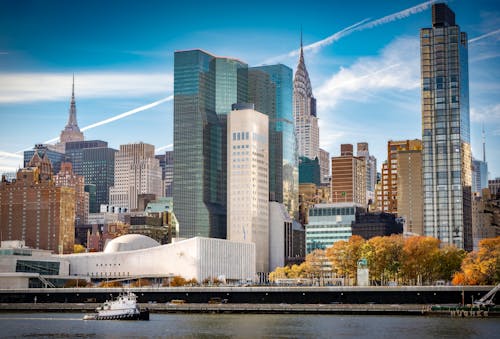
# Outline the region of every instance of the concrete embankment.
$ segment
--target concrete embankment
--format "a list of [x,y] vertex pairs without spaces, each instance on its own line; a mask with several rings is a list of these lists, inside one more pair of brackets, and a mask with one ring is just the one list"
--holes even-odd
[[[140,304],[141,308],[147,308],[153,313],[262,313],[270,314],[274,313],[319,314],[365,314],[408,315],[418,315],[425,314],[428,309],[428,305],[411,305],[407,304],[401,305],[373,304],[247,304],[207,304],[201,303],[169,304],[147,303],[149,304]],[[91,312],[100,304],[96,303],[15,303],[11,304],[0,304],[0,312]]]

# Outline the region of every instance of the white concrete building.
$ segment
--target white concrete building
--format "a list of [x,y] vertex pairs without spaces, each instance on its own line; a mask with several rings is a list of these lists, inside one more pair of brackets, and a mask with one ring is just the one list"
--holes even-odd
[[228,117],[227,130],[227,239],[233,241],[254,243],[256,248],[256,272],[269,272],[269,214],[268,210],[269,188],[268,116],[251,109],[246,108],[239,110],[235,104],[236,110],[231,111]]
[[159,160],[155,158],[153,145],[142,143],[134,144],[120,145],[120,151],[115,154],[115,177],[114,186],[110,188],[110,194],[109,204],[132,210],[136,209],[138,205],[138,200],[137,196],[140,194],[155,194],[157,198],[164,196],[162,178],[162,170],[159,163]]
[[285,267],[287,257],[291,252],[290,248],[294,245],[291,242],[292,237],[288,235],[292,232],[293,219],[289,215],[285,206],[281,203],[270,201],[269,206],[269,270],[273,271],[278,267]]
[[222,276],[229,282],[255,280],[255,245],[251,243],[244,243],[212,238],[196,237],[165,245],[161,245],[154,240],[146,236],[135,234],[129,234],[111,240],[106,246],[104,252],[73,254],[59,256],[70,263],[70,274],[95,278],[104,278],[115,279],[131,277],[158,277],[181,276],[187,279],[195,278],[200,282],[208,278],[217,278]]

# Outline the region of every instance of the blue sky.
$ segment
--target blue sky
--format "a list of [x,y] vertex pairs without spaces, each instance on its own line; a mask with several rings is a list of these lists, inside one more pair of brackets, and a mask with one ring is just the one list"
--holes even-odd
[[[82,128],[146,105],[136,113],[86,130],[85,138],[106,140],[116,149],[121,144],[141,141],[153,144],[159,149],[171,147],[173,136],[173,104],[170,98],[173,88],[173,51],[200,47],[216,55],[236,57],[252,66],[280,62],[296,69],[301,25],[303,29],[306,63],[318,104],[321,146],[335,156],[339,154],[340,144],[367,141],[380,166],[387,156],[386,147],[388,140],[421,138],[419,28],[432,26],[429,1],[418,0],[382,1],[256,1],[242,3],[235,1],[179,1],[175,3],[164,1],[55,1],[0,0],[0,171],[14,171],[20,164],[20,151],[57,137],[67,121],[72,77],[74,71],[79,126]],[[475,1],[455,0],[446,2],[455,11],[457,23],[470,36],[469,61],[472,151],[476,158],[482,158],[481,125],[485,124],[488,165],[491,179],[500,175],[500,6],[497,1]]]

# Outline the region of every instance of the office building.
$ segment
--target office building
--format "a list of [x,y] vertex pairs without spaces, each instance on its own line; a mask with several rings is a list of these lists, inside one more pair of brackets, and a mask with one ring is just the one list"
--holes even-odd
[[299,157],[299,184],[303,184],[312,183],[316,185],[316,186],[320,186],[321,182],[321,171],[318,157],[313,160],[306,157]]
[[357,154],[356,152],[357,157],[363,157],[365,161],[366,169],[366,198],[368,204],[375,204],[375,186],[377,182],[377,162],[375,157],[369,153],[369,147],[367,142],[357,143]]
[[[89,148],[83,149],[82,156],[82,163],[81,172],[85,179],[85,185],[95,185],[95,204],[91,204],[89,211],[92,213],[98,213],[100,204],[108,204],[110,187],[114,186],[114,177],[115,155],[117,150],[107,147],[99,147],[95,148]],[[89,193],[94,193],[92,188],[90,189]],[[92,201],[91,197],[92,194],[88,198]],[[66,143],[67,147],[71,143]]]
[[340,240],[347,241],[352,234],[352,224],[355,220],[357,213],[361,213],[367,211],[362,205],[351,202],[327,204],[317,204],[309,209],[309,221],[306,227],[306,249],[307,255],[317,249],[325,249],[331,246],[336,242]]
[[293,100],[293,71],[288,67],[282,64],[250,67],[248,73],[248,101],[254,103],[256,110],[269,116],[269,183],[270,201],[276,201],[284,204],[292,217],[297,217],[298,205],[298,162],[293,110],[292,104]]
[[226,143],[227,115],[231,110],[231,105],[240,102],[247,102],[248,82],[248,66],[239,60],[228,58],[220,58],[200,50],[175,51],[174,61],[174,181],[173,196],[177,218],[179,222],[179,235],[183,238],[198,236],[226,238],[226,183],[227,157]]
[[326,150],[320,148],[319,151],[319,160],[320,170],[321,184],[329,186],[331,178],[330,169],[331,164],[330,155]]
[[300,56],[295,75],[293,85],[293,111],[295,122],[296,134],[297,138],[298,156],[306,157],[313,159],[319,156],[319,133],[318,120],[316,110],[316,100],[313,95],[312,88],[308,72],[305,65],[302,41],[302,35],[301,37]]
[[382,211],[389,213],[398,214],[398,202],[397,198],[398,188],[398,159],[397,161],[398,152],[409,150],[422,150],[422,141],[417,139],[414,140],[388,141],[387,150],[387,162],[383,163],[382,174]]
[[50,250],[59,253],[73,253],[75,226],[75,192],[73,188],[67,187],[56,187],[53,178],[53,170],[47,154],[35,152],[27,167],[19,170],[15,181],[11,182],[4,181],[0,182],[0,232],[3,240],[18,240],[25,241],[26,246],[38,249]]
[[110,188],[110,196],[109,200],[111,205],[118,206],[130,210],[136,210],[139,206],[139,195],[144,194],[154,194],[156,198],[163,197],[162,186],[162,179],[161,168],[158,160],[154,155],[154,145],[142,143],[120,145],[120,150],[116,153],[115,158],[114,186]]
[[500,177],[497,177],[497,178],[490,180],[488,180],[488,187],[491,194],[492,195],[496,195],[500,194]]
[[75,193],[75,226],[77,225],[86,224],[88,221],[89,207],[89,193],[85,191],[84,177],[80,175],[75,174],[72,170],[72,163],[66,162],[62,163],[60,172],[54,176],[54,182],[57,187],[70,187],[74,189]]
[[482,189],[488,188],[488,165],[486,161],[479,160],[473,159],[472,162],[472,193],[477,193],[482,194]]
[[268,180],[269,160],[268,126],[269,122],[268,116],[253,109],[253,104],[239,105],[235,104],[227,119],[227,143],[228,149],[227,188],[227,239],[233,241],[254,243],[256,247],[256,272],[269,273],[269,184]]
[[423,147],[422,151],[424,190],[424,235],[438,238],[443,245],[449,244],[472,251],[471,192],[471,161],[468,74],[468,43],[467,34],[461,31],[455,20],[455,14],[446,4],[441,3],[432,5],[432,27],[420,29],[421,61],[422,124],[423,132],[422,137]]
[[173,151],[167,151],[163,154],[154,156],[159,160],[160,167],[162,168],[162,177],[164,188],[165,193],[164,194],[165,197],[173,197],[173,170],[174,164],[173,155]]
[[332,157],[332,172],[331,189],[332,191],[331,198],[334,203],[343,202],[351,202],[366,205],[366,166],[364,157],[355,157],[353,154],[353,144],[341,144],[341,154],[337,157]]
[[422,174],[422,150],[401,150],[397,152],[397,204],[398,212],[397,216],[404,220],[404,231],[420,235],[424,235],[423,224],[423,197]]
[[379,236],[389,236],[393,234],[403,234],[403,222],[393,214],[382,212],[377,212],[375,213],[357,213],[355,220],[352,224],[352,235],[357,235],[367,240]]
[[98,140],[88,140],[86,141],[70,141],[65,143],[65,153],[67,157],[67,161],[70,161],[72,164],[73,172],[78,175],[84,175],[83,164],[83,154],[85,149],[96,148],[108,148],[108,143],[104,141]]

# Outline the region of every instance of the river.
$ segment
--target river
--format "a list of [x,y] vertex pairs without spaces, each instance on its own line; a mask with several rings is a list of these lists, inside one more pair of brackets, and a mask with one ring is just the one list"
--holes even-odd
[[0,313],[0,338],[22,337],[35,338],[140,338],[157,337],[211,338],[215,337],[232,338],[400,338],[496,338],[500,332],[500,319],[486,318],[481,319],[415,316],[382,316],[328,315],[250,314],[151,314],[151,321],[82,321],[83,314],[75,313]]

